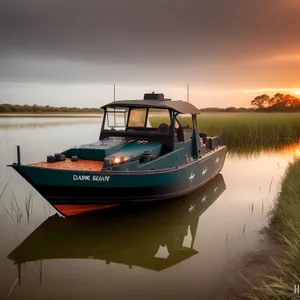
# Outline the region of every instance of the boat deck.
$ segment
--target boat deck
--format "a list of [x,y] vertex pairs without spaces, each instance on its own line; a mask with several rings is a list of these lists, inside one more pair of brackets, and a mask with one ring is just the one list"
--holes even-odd
[[67,159],[64,161],[51,163],[45,162],[40,162],[27,165],[37,167],[55,169],[62,170],[66,170],[87,171],[101,171],[104,163],[102,161],[84,160],[80,160],[76,162],[72,162],[71,159]]

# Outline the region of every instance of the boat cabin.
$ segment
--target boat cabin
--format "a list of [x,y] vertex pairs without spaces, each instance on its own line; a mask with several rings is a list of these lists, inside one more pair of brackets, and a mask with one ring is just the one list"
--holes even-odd
[[[62,152],[62,157],[48,156],[47,163],[41,162],[31,165],[47,168],[84,170],[95,171],[99,170],[124,171],[152,170],[173,168],[184,165],[198,159],[223,144],[222,136],[207,138],[206,134],[198,133],[197,115],[201,113],[196,107],[186,101],[173,101],[165,98],[163,94],[145,94],[143,100],[115,101],[103,106],[104,113],[101,132],[98,141],[72,148]],[[76,159],[76,163],[72,163],[74,158]]]
[[222,144],[219,137],[211,138],[207,138],[206,134],[199,134],[197,123],[197,115],[201,113],[197,108],[188,102],[180,101],[171,101],[171,99],[166,99],[163,94],[152,94],[145,94],[143,100],[137,100],[115,101],[103,106],[104,114],[100,136],[97,142],[80,146],[80,147],[63,152],[66,157],[78,156],[79,160],[85,160],[98,161],[103,163],[103,170],[121,171],[152,170],[172,168],[186,164],[201,157]]
[[[197,126],[197,114],[200,114],[200,111],[190,103],[182,101],[174,101],[164,98],[164,94],[157,94],[153,93],[144,95],[144,100],[116,101],[103,106],[104,112],[104,118],[101,131],[100,140],[110,138],[122,138],[135,141],[142,140],[149,142],[154,142],[161,143],[163,147],[163,153],[167,153],[174,150],[179,146],[178,143],[192,142],[193,138],[199,140],[199,136]],[[180,119],[178,118],[180,115],[185,117]],[[187,121],[185,125],[182,120]]]

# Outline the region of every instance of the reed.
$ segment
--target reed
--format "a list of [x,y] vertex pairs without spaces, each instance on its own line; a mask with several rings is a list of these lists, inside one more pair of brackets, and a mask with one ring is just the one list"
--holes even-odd
[[294,295],[294,285],[300,284],[300,207],[300,187],[299,183],[300,179],[300,159],[297,159],[295,162],[290,164],[283,179],[282,188],[275,206],[273,212],[271,224],[278,231],[278,235],[285,245],[285,253],[283,253],[282,258],[278,258],[274,262],[277,272],[274,276],[267,276],[261,287],[253,287],[252,293],[246,296],[249,299],[255,300],[270,299],[299,299],[300,295]]
[[[15,217],[18,223],[19,223],[24,215],[27,217],[27,223],[29,223],[30,218],[33,212],[33,206],[34,202],[33,201],[33,197],[34,193],[32,192],[27,196],[25,197],[24,208],[21,207],[15,196],[14,192],[12,192],[12,197],[10,202],[10,206],[8,208],[5,204],[4,206],[4,210],[5,209],[8,215],[13,221]],[[8,184],[8,182],[5,186],[4,190],[0,193],[0,199],[6,188]]]
[[27,223],[29,222],[30,218],[31,214],[32,216],[33,206],[33,194],[34,194],[32,190],[28,196],[26,196],[25,201],[25,208],[27,219]]
[[13,198],[12,196],[13,201],[11,203],[11,207],[13,211],[15,214],[17,221],[18,222],[20,222],[22,218],[23,214],[19,206],[18,201],[17,201],[15,196],[13,192],[12,193]]
[[7,213],[12,220],[14,219],[14,215],[15,216],[18,223],[20,222],[23,216],[23,214],[17,201],[15,196],[13,192],[12,191],[12,196],[10,206],[10,208],[7,208],[4,204],[4,207]]
[[10,179],[9,179],[3,188],[0,193],[0,201],[2,197],[10,181]]
[[[300,134],[300,113],[204,113],[198,116],[198,125],[199,131],[204,132],[211,136],[217,135],[224,131],[227,135],[227,144],[230,151],[238,153],[247,152],[258,152],[264,149],[275,150],[299,140]],[[155,127],[162,123],[167,121],[163,116],[153,116],[150,120],[151,125]],[[183,125],[187,124],[191,126],[191,118],[180,117],[178,121],[182,121]]]

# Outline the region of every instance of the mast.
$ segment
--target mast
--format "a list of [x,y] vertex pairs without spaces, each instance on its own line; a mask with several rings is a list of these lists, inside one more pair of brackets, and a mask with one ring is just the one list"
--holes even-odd
[[[114,128],[116,125],[116,115],[115,106],[114,109]],[[113,94],[113,100],[115,103],[115,85],[114,83]]]
[[189,84],[187,84],[187,102],[189,102]]

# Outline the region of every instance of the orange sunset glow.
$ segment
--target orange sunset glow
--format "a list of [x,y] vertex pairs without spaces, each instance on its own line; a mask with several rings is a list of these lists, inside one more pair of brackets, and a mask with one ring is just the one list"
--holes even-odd
[[[0,1],[0,28],[2,29],[0,67],[0,101],[16,104],[88,107],[99,107],[113,99],[113,85],[116,84],[116,100],[129,99],[138,99],[147,91],[163,92],[168,98],[186,100],[186,85],[189,84],[189,100],[199,108],[212,107],[251,107],[251,102],[255,97],[265,94],[271,97],[277,93],[296,96],[300,94],[300,83],[299,79],[300,57],[299,23],[300,7],[298,0],[263,1],[259,0],[173,1],[141,1],[136,5],[136,0],[112,1],[102,1],[96,2],[88,0],[85,9],[81,8],[82,2],[78,0],[71,1],[74,12],[67,20],[63,12],[70,8],[66,3],[56,0],[51,1],[45,6],[43,1],[32,1],[32,5],[25,6],[22,0]],[[274,22],[279,16],[282,21]],[[39,12],[38,20],[35,12]],[[111,14],[115,18],[107,18]]]
[[104,299],[185,300],[300,299],[300,0],[0,0],[0,241],[0,299]]

